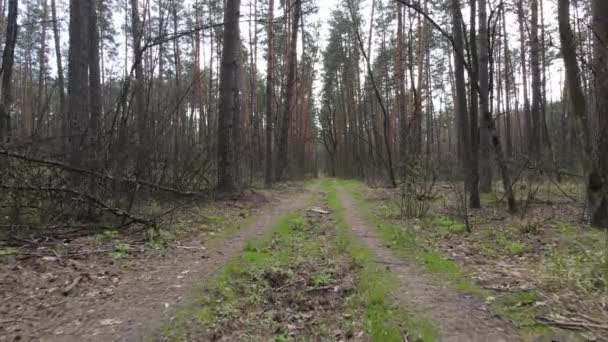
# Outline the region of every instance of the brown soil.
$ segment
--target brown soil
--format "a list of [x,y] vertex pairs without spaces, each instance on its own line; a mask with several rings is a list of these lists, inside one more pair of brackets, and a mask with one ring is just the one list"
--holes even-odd
[[[164,252],[162,257],[142,258],[116,262],[91,255],[80,260],[45,257],[31,258],[26,262],[0,266],[0,341],[130,341],[143,339],[147,333],[158,329],[194,287],[241,251],[247,241],[268,231],[282,215],[305,207],[310,196],[310,190],[297,193],[278,195],[260,210],[255,223],[247,225],[213,249],[205,249],[200,240],[184,241]],[[72,286],[68,294],[63,293]]]
[[353,232],[375,255],[379,263],[387,266],[398,278],[400,285],[399,293],[395,293],[396,299],[406,308],[422,314],[431,319],[437,325],[442,341],[516,341],[522,339],[510,324],[492,315],[484,302],[476,298],[459,293],[449,284],[426,272],[413,261],[396,257],[375,233],[370,224],[361,214],[350,195],[343,189],[339,188],[338,193],[345,209],[346,222]]

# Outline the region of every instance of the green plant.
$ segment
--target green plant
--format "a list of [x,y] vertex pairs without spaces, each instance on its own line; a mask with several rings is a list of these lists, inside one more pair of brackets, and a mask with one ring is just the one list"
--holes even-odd
[[104,231],[100,233],[95,236],[96,240],[106,242],[112,241],[118,237],[118,231],[114,230],[104,230]]
[[333,279],[332,275],[329,273],[321,271],[322,272],[317,272],[313,274],[312,273],[311,279],[312,285],[315,287],[321,287],[326,286],[332,283]]
[[461,223],[456,222],[448,218],[444,217],[437,217],[432,220],[430,224],[431,224],[433,228],[438,228],[443,231],[452,234],[462,234],[466,233],[466,225]]
[[520,255],[524,253],[526,248],[525,245],[519,242],[511,242],[507,247],[510,254],[515,255]]
[[526,235],[531,234],[538,234],[540,226],[539,223],[535,222],[523,222],[517,226],[518,231],[522,234]]
[[538,299],[538,295],[533,292],[516,292],[503,295],[496,299],[492,306],[493,311],[510,320],[516,327],[540,333],[547,331],[547,327],[536,320],[537,312],[537,306],[534,305]]
[[111,253],[111,257],[116,259],[120,259],[126,257],[131,248],[128,244],[124,243],[119,243],[114,246],[114,247]]
[[2,257],[12,255],[16,253],[16,249],[12,247],[5,246],[1,246],[0,244],[0,257]]
[[288,222],[289,227],[294,231],[301,230],[304,228],[305,222],[303,217],[299,216],[295,217],[292,217]]
[[240,208],[239,215],[240,217],[245,218],[251,215],[250,214],[250,213],[248,209],[244,208],[242,208],[241,210]]

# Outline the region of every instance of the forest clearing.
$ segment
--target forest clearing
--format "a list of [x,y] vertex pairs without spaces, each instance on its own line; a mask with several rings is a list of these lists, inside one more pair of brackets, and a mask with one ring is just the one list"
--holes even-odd
[[608,341],[608,0],[0,0],[0,251],[0,341]]

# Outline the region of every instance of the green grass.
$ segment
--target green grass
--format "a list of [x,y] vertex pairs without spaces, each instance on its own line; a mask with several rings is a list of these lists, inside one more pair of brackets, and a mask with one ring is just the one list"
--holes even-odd
[[[489,228],[466,235],[464,241],[472,246],[477,252],[490,258],[518,258],[533,273],[544,292],[555,293],[570,293],[574,291],[590,296],[605,292],[608,287],[608,266],[607,253],[605,248],[608,244],[608,236],[606,232],[580,227],[565,223],[556,223],[553,231],[534,222],[516,222],[512,224]],[[391,206],[390,200],[371,201],[364,197],[364,185],[353,186],[352,181],[349,190],[358,200],[359,208],[375,226],[380,238],[399,255],[415,259],[428,270],[441,276],[453,284],[455,288],[465,293],[472,294],[491,303],[492,312],[509,320],[526,336],[541,337],[551,333],[551,329],[535,319],[545,311],[552,309],[546,305],[537,305],[541,301],[537,292],[496,293],[484,290],[470,280],[465,271],[454,262],[443,257],[442,252],[438,249],[436,241],[450,234],[460,234],[464,233],[457,223],[446,217],[433,217],[414,222],[400,222],[393,220],[386,209]],[[553,238],[554,243],[548,245],[539,253],[537,243],[549,233]],[[519,258],[533,252],[538,258]],[[486,198],[489,202],[494,199]]]
[[445,217],[431,217],[433,218],[424,220],[426,227],[435,229],[439,230],[444,233],[451,234],[462,234],[466,233],[466,228],[465,224],[459,223],[454,221],[449,218]]
[[[430,244],[419,237],[413,227],[405,223],[394,223],[372,207],[360,190],[362,184],[352,181],[346,181],[338,180],[340,185],[344,184],[348,191],[356,200],[358,207],[375,227],[380,238],[394,251],[400,256],[412,258],[422,265],[429,271],[438,274],[453,284],[455,288],[465,293],[484,299],[489,296],[488,292],[468,280],[466,275],[454,261],[444,258],[442,254]],[[465,229],[464,225],[452,221],[446,218],[436,218],[437,229],[452,234],[459,234]]]
[[523,243],[519,242],[512,242],[508,244],[507,248],[510,254],[513,255],[521,255],[525,252],[526,248],[526,247]]
[[[355,298],[355,306],[365,307],[365,313],[367,332],[373,341],[403,341],[403,326],[411,338],[418,341],[436,341],[439,335],[436,328],[431,321],[426,318],[407,312],[405,308],[397,307],[393,305],[392,293],[398,289],[398,282],[394,276],[374,261],[371,252],[361,244],[351,239],[344,218],[344,209],[341,205],[336,192],[336,180],[326,179],[321,184],[322,189],[327,192],[327,205],[332,209],[338,235],[336,242],[337,248],[349,254],[360,269],[359,281]],[[339,184],[349,189],[355,188],[358,183],[341,181]]]
[[538,314],[538,309],[535,305],[539,298],[537,294],[533,292],[516,292],[507,294],[501,296],[493,303],[492,307],[493,311],[512,322],[516,327],[530,333],[545,334],[550,332],[547,326],[537,322],[535,318]]
[[[165,339],[179,341],[183,340],[187,331],[199,331],[224,324],[238,316],[240,312],[246,311],[246,307],[252,305],[260,300],[264,291],[269,290],[269,284],[261,279],[264,271],[285,268],[286,265],[295,264],[300,256],[313,257],[320,253],[319,243],[305,238],[302,228],[303,224],[303,217],[298,214],[290,214],[283,217],[275,226],[272,233],[248,242],[239,256],[222,267],[214,277],[206,281],[197,292],[191,303],[177,313],[176,319],[165,327],[162,333]],[[278,245],[282,248],[272,248]]]
[[556,226],[561,235],[559,242],[547,251],[544,258],[540,263],[539,268],[542,272],[541,279],[551,288],[558,289],[565,286],[571,287],[588,294],[608,291],[608,255],[606,249],[608,242],[608,232],[595,229],[578,229],[572,225],[560,223]]

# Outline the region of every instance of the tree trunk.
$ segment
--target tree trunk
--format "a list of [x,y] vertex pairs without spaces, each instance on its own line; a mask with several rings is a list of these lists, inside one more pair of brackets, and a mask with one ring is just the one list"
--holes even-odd
[[[470,82],[470,113],[466,116],[469,123],[469,134],[470,146],[467,147],[469,155],[470,163],[469,170],[465,176],[466,178],[465,183],[470,194],[469,197],[470,206],[473,208],[478,208],[482,205],[480,204],[479,185],[480,141],[479,112],[479,90],[477,86],[479,78],[479,57],[477,49],[477,35],[475,29],[470,29],[470,42],[471,70],[472,74],[470,76],[473,81]],[[470,0],[470,28],[476,28],[477,15],[476,10],[477,0]]]
[[148,158],[149,144],[150,142],[148,128],[148,115],[145,109],[144,87],[143,58],[143,54],[141,46],[141,42],[143,33],[143,28],[140,19],[138,4],[139,0],[130,0],[131,10],[131,26],[133,43],[134,65],[135,72],[134,99],[133,111],[137,126],[137,144],[136,171],[136,176],[140,177],[144,176],[144,172]]
[[398,114],[400,137],[400,147],[399,151],[401,152],[400,160],[401,178],[406,175],[408,164],[407,166],[408,151],[413,151],[410,145],[414,140],[409,135],[415,132],[408,132],[407,115],[407,95],[405,85],[405,75],[404,38],[403,5],[399,3],[396,4],[397,18],[397,35],[395,69],[397,85],[397,98],[396,98]]
[[273,163],[272,144],[274,116],[273,115],[274,91],[274,64],[275,66],[274,54],[274,0],[269,0],[268,21],[267,27],[268,41],[267,71],[266,80],[266,151],[265,180],[266,186],[270,186],[273,181]]
[[284,178],[287,170],[288,156],[289,133],[290,129],[292,112],[295,110],[296,99],[297,55],[297,50],[298,28],[300,20],[301,10],[301,0],[294,0],[291,33],[291,38],[289,42],[287,66],[288,70],[286,88],[285,106],[282,119],[280,137],[278,149],[278,159],[276,177],[280,180]]
[[458,148],[460,157],[461,170],[462,176],[465,181],[465,189],[470,190],[470,182],[471,163],[470,138],[465,80],[464,39],[462,17],[459,0],[452,0],[451,8],[452,16],[452,27],[455,53],[454,53],[455,97],[456,103],[454,104],[455,108],[457,127],[459,142]]
[[608,228],[608,134],[605,133],[608,128],[608,48],[607,44],[608,40],[608,3],[604,0],[594,0],[592,9],[593,13],[594,50],[593,53],[594,57],[595,85],[594,89],[595,91],[596,108],[599,127],[599,140],[597,150],[599,160],[598,177],[593,174],[589,181],[588,188],[591,221],[593,225]]
[[[480,99],[480,113],[490,112],[489,90],[489,59],[490,53],[488,32],[487,19],[487,4],[486,0],[479,0],[479,77]],[[491,147],[490,135],[486,125],[481,125],[479,132],[479,168],[480,172],[479,183],[479,190],[483,193],[490,193],[492,190],[492,174]]]
[[43,123],[42,122],[46,109],[46,103],[47,103],[45,94],[46,76],[47,69],[46,64],[47,36],[47,28],[48,4],[46,0],[43,0],[41,5],[42,7],[41,23],[42,27],[41,40],[38,59],[39,63],[38,87],[37,92],[37,102],[36,115],[34,119],[34,124],[33,135],[37,134]]
[[529,137],[530,151],[532,159],[535,163],[539,163],[541,158],[541,147],[544,142],[542,139],[541,120],[542,114],[541,115],[542,96],[541,79],[540,56],[539,26],[538,23],[539,19],[538,0],[531,0],[531,44],[530,59],[532,78],[532,100],[531,113],[532,125],[531,136]]
[[[56,0],[51,0],[51,10],[53,30],[54,41],[55,49],[55,56],[57,71],[57,86],[59,97],[59,104],[58,117],[65,118],[66,103],[65,86],[64,73],[61,49],[61,43],[57,13]],[[62,120],[63,124],[62,133],[64,133],[68,130],[65,124],[67,124],[67,120]]]
[[69,45],[68,72],[68,86],[67,131],[65,134],[66,148],[66,154],[69,158],[70,163],[74,166],[79,166],[82,160],[81,146],[84,141],[85,127],[86,123],[85,119],[89,117],[89,107],[88,98],[89,94],[88,73],[88,19],[89,17],[87,1],[77,0],[71,0],[70,6]]
[[240,136],[240,95],[239,91],[240,67],[240,53],[241,45],[239,24],[240,16],[240,0],[226,0],[224,16],[224,25],[223,50],[220,77],[220,95],[218,131],[218,192],[236,192],[239,188],[239,177],[238,173]]
[[504,39],[503,44],[505,60],[505,108],[506,106],[505,118],[506,154],[507,158],[511,158],[513,154],[513,150],[511,122],[511,102],[510,100],[513,88],[511,80],[513,80],[513,70],[511,66],[511,52],[509,46],[506,24],[505,10],[502,8],[502,30]]
[[524,23],[525,19],[525,15],[523,7],[523,0],[519,0],[517,4],[517,10],[520,35],[521,70],[523,89],[523,116],[524,128],[521,142],[523,151],[529,151],[529,142],[531,134],[530,109],[530,103],[528,91],[528,73],[526,53],[525,32]]
[[0,143],[4,143],[9,142],[11,130],[11,108],[13,99],[12,98],[12,79],[14,60],[14,54],[18,31],[17,17],[18,17],[18,0],[9,0],[9,6],[8,19],[6,33],[6,38],[2,61],[2,82],[1,84],[2,96],[0,100]]
[[97,4],[97,0],[89,0],[89,26],[88,30],[89,46],[88,50],[89,74],[90,120],[88,137],[90,142],[88,148],[93,153],[92,157],[96,160],[101,146],[99,143],[100,134],[99,130],[101,121],[102,111],[101,79],[100,66],[100,43],[98,23]]

